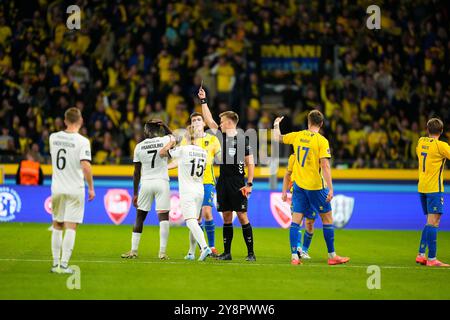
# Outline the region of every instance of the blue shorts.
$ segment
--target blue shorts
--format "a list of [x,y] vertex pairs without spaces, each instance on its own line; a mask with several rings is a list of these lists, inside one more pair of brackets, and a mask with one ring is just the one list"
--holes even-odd
[[214,205],[215,188],[216,187],[212,184],[204,184],[204,196],[202,206],[208,206],[213,207]]
[[423,211],[425,215],[430,214],[443,214],[443,208],[444,200],[443,193],[441,192],[438,192],[434,193],[420,193],[420,197],[423,210]]
[[293,212],[298,213],[304,214],[307,219],[317,219],[318,214],[322,214],[331,211],[331,205],[329,202],[325,202],[328,194],[328,189],[326,188],[319,190],[306,190],[297,186],[294,182],[293,191],[292,201],[293,207],[292,205]]

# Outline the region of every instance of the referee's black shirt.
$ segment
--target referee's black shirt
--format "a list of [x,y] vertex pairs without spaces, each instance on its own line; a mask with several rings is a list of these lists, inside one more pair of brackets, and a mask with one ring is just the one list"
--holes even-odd
[[219,130],[215,133],[220,142],[221,146],[222,154],[222,158],[219,164],[220,166],[220,178],[226,177],[237,176],[245,177],[245,157],[249,155],[253,154],[252,148],[250,144],[249,139],[240,129],[237,129],[237,134],[233,136],[227,136],[227,134]]

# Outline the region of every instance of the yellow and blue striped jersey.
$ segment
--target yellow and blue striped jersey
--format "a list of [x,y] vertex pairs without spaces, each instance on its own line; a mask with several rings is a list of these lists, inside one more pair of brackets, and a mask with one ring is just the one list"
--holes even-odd
[[[217,137],[206,132],[203,137],[195,139],[195,144],[200,147],[207,151],[207,162],[204,174],[203,184],[215,184],[215,177],[213,165],[214,163],[214,158],[221,150],[220,142]],[[186,145],[186,140],[184,137],[180,145]]]
[[445,142],[433,138],[425,137],[421,137],[416,148],[416,152],[419,162],[419,173],[418,192],[423,193],[427,193],[444,192],[443,175],[446,159],[450,159],[450,146]]
[[302,131],[290,133],[283,136],[283,143],[293,145],[294,149],[295,159],[296,160],[293,166],[293,174],[295,174],[295,181],[298,186],[306,190],[320,190],[325,188],[326,186],[325,182],[321,173],[320,159],[325,158],[331,158],[331,154],[328,140],[319,133],[315,133],[308,130],[304,130]]

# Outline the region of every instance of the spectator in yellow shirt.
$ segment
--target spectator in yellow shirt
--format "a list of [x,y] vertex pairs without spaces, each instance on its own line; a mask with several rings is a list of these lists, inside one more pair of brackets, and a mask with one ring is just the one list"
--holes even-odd
[[231,92],[233,89],[236,80],[235,75],[235,71],[234,69],[224,56],[221,56],[217,64],[212,68],[211,73],[216,75],[217,91],[219,100],[225,102],[230,103],[231,96]]
[[176,111],[176,107],[181,103],[185,101],[182,95],[181,94],[181,87],[177,84],[175,84],[172,89],[171,93],[168,94],[166,101],[166,110],[170,118],[174,118]]

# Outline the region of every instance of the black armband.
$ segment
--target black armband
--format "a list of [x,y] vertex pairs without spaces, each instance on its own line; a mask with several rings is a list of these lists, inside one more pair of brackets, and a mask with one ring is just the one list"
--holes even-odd
[[207,99],[205,98],[201,99],[200,100],[201,104],[207,104]]

